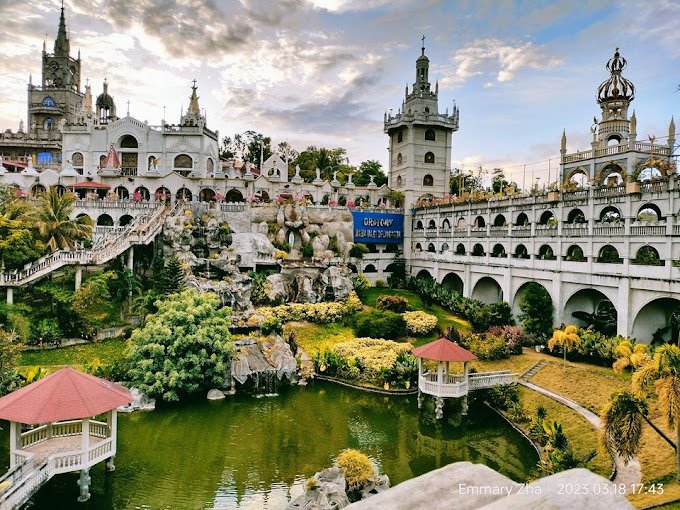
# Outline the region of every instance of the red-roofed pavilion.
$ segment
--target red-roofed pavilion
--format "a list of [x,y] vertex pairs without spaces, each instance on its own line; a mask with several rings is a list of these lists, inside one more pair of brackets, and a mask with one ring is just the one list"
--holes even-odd
[[[68,472],[81,471],[79,502],[89,499],[89,468],[103,460],[107,461],[107,469],[113,470],[116,451],[117,423],[116,408],[132,401],[132,396],[127,388],[79,371],[67,366],[48,376],[0,398],[0,418],[10,421],[10,470],[2,480],[11,482],[0,489],[0,507],[16,508],[20,506],[44,483],[54,475]],[[98,421],[93,418],[105,415],[106,421]]]
[[[497,385],[513,383],[516,376],[508,371],[488,372],[469,374],[468,369],[468,362],[478,359],[475,355],[456,343],[444,338],[440,339],[416,348],[412,352],[414,356],[418,357],[418,372],[419,408],[421,404],[421,393],[435,396],[435,414],[438,419],[443,418],[443,398],[451,397],[456,398],[463,398],[463,414],[467,414],[467,396],[470,390],[489,388]],[[449,374],[449,362],[463,362],[463,374]],[[424,371],[423,360],[437,361],[437,372]]]

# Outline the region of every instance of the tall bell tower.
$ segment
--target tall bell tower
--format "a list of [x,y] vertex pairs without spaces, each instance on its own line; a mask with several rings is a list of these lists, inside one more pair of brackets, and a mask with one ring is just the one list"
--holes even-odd
[[450,115],[448,109],[443,115],[438,112],[438,82],[432,92],[429,80],[429,60],[425,53],[424,36],[420,55],[416,61],[416,79],[410,92],[407,84],[404,100],[396,115],[384,113],[384,131],[389,137],[389,160],[388,183],[391,188],[405,194],[405,208],[410,208],[413,203],[422,197],[447,194],[449,190],[449,183],[451,163],[452,133],[459,128],[459,110],[454,106]]

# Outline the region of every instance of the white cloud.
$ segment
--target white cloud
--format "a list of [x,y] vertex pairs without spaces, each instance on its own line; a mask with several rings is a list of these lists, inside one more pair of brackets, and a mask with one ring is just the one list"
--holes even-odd
[[478,76],[486,78],[485,89],[493,84],[493,79],[497,82],[506,82],[512,80],[518,72],[526,68],[537,69],[552,67],[561,62],[557,57],[547,55],[545,49],[529,42],[515,45],[496,39],[477,39],[467,46],[456,51],[451,58],[451,65],[446,65],[438,70],[444,74],[441,84],[447,86],[455,86]]
[[358,11],[369,10],[389,4],[394,3],[389,0],[309,0],[309,2],[314,8],[321,9],[334,13],[342,13],[350,11]]

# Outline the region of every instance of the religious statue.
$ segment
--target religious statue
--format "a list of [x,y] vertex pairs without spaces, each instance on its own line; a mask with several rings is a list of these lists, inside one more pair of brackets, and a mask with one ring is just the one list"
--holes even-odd
[[294,232],[292,231],[291,231],[288,236],[288,242],[291,248],[294,246],[295,236]]
[[317,166],[316,171],[316,180],[320,180],[320,170]]

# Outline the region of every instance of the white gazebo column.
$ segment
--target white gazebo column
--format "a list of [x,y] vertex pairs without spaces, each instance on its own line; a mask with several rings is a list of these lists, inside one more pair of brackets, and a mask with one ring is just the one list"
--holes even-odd
[[81,448],[81,469],[78,484],[80,488],[80,494],[78,498],[78,502],[84,502],[90,499],[89,487],[91,480],[89,473],[89,452],[90,419],[85,417],[82,421]]
[[112,409],[107,415],[107,423],[109,431],[109,436],[111,439],[111,455],[106,461],[106,467],[107,471],[114,471],[115,467],[114,463],[116,451],[117,431],[117,409]]
[[420,381],[423,376],[422,364],[422,360],[419,356],[418,359],[418,384],[417,401],[418,409],[422,409],[422,392],[420,386]]
[[463,370],[464,368],[463,376],[463,380],[465,384],[466,392],[462,399],[462,410],[461,408],[462,415],[467,415],[468,411],[468,394],[469,390],[468,371],[468,365],[467,367],[468,362],[463,362]]
[[76,290],[80,289],[82,282],[82,267],[79,265],[76,266],[75,275],[75,290]]
[[436,419],[443,419],[443,407],[444,403],[443,399],[441,395],[442,386],[444,382],[444,364],[442,361],[438,361],[437,376],[437,394],[435,400],[435,415]]

